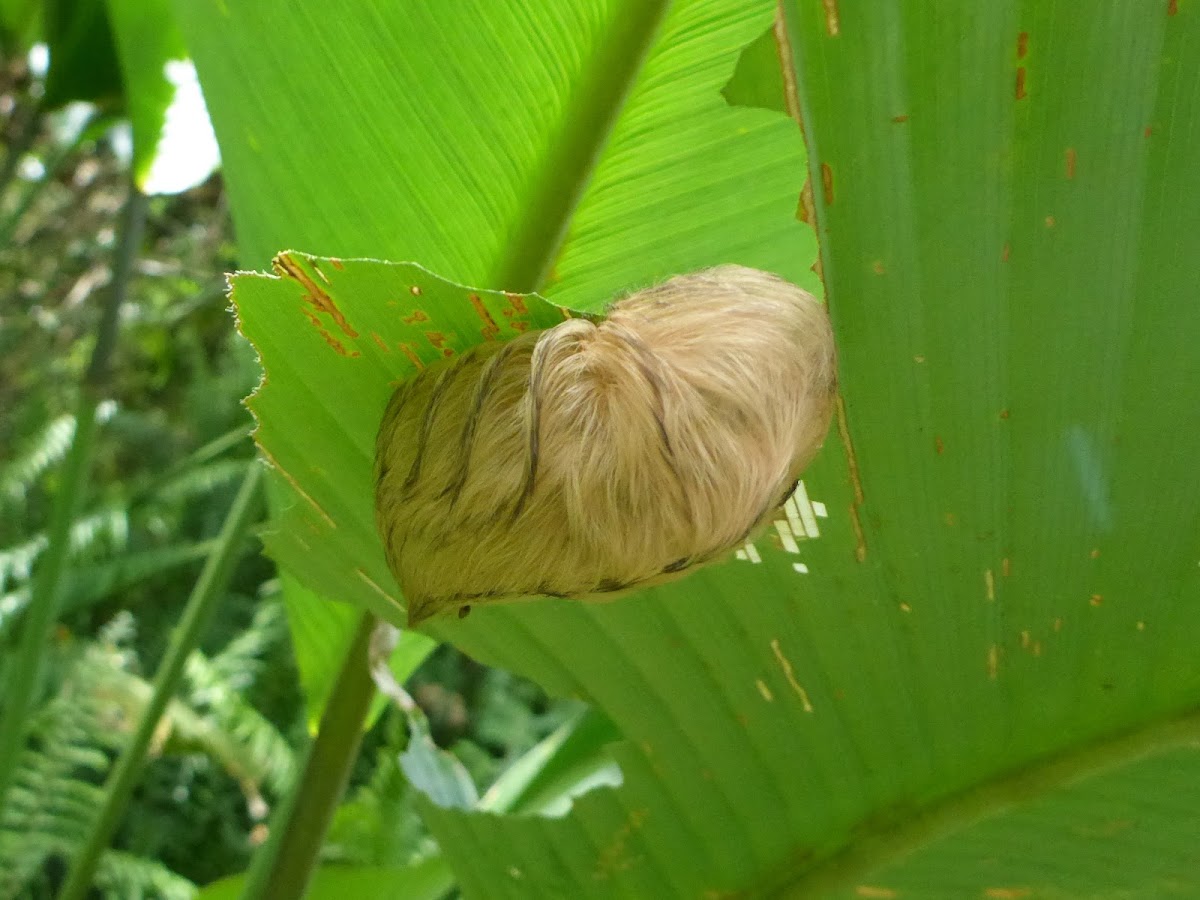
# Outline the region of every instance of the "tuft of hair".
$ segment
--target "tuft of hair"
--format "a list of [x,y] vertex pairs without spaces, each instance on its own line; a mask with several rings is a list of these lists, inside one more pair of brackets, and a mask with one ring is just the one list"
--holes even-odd
[[410,626],[447,610],[540,595],[586,599],[608,598],[631,589],[679,577],[740,545],[769,521],[821,444],[829,426],[836,387],[835,347],[826,310],[812,295],[772,274],[728,265],[679,276],[615,302],[601,323],[577,319],[503,343],[487,343],[421,373],[397,389],[384,413],[376,444],[376,519],[389,565],[407,599]]

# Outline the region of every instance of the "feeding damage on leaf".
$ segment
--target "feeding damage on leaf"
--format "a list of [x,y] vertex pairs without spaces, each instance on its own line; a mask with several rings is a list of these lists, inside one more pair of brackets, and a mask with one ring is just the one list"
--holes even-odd
[[834,342],[827,315],[817,299],[775,276],[736,265],[676,277],[616,302],[600,323],[577,318],[500,343],[488,342],[425,370],[396,389],[383,416],[376,443],[376,519],[388,562],[407,599],[410,626],[450,610],[536,595],[603,600],[635,588],[677,578],[735,548],[768,522],[822,442],[832,415],[836,382]]

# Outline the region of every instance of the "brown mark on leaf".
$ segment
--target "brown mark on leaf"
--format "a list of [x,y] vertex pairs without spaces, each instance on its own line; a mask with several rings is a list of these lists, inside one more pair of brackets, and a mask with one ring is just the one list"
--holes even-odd
[[880,260],[875,260],[872,265],[872,271],[877,275],[883,275],[887,272],[884,263]]
[[935,435],[934,443],[935,447],[935,451],[938,455],[942,455],[944,452],[944,443],[941,437]]
[[503,314],[507,317],[512,317],[518,315],[528,315],[528,309],[522,296],[518,294],[506,293],[505,296],[509,303],[509,307],[503,310]]
[[1002,561],[1001,573],[1003,577],[1009,577],[1011,574],[1011,563],[1009,558],[1005,556]]
[[1011,244],[1007,242],[1002,246],[1001,261],[1006,263],[1009,259],[1011,254]]
[[1049,229],[1049,228],[1053,228],[1056,224],[1056,218],[1052,215],[1047,215],[1044,220],[1045,227]]
[[[319,312],[329,315],[347,337],[358,338],[358,332],[351,327],[348,321],[329,295],[313,281],[300,264],[288,254],[282,253],[274,257],[273,264],[276,272],[282,276],[290,278],[299,283],[306,291],[304,300],[309,303]],[[313,264],[314,269],[320,278],[328,283],[323,273]]]
[[1102,595],[1098,594],[1092,594],[1089,599],[1090,605],[1094,607],[1098,607],[1103,604],[1103,599]]
[[611,841],[598,855],[594,876],[597,880],[606,879],[630,868],[635,860],[631,859],[627,856],[628,842],[635,832],[641,829],[647,816],[647,810],[643,809],[631,810],[626,821],[618,828]]
[[356,567],[354,571],[357,577],[392,606],[398,609],[403,608],[398,600],[390,594],[369,576],[362,568]]
[[1026,68],[1022,66],[1017,68],[1016,72],[1015,91],[1015,96],[1017,100],[1025,99],[1027,95],[1026,86]]
[[409,344],[400,342],[397,346],[405,355],[418,371],[425,369],[425,365]]
[[850,518],[856,541],[855,557],[860,562],[865,561],[867,553],[865,536],[860,517],[860,511],[865,499],[862,488],[858,464],[849,431],[848,422],[843,398],[839,392],[836,401],[836,416],[839,434],[846,458],[853,491],[853,500],[850,507]]
[[1178,12],[1178,0],[1168,0],[1167,9],[1167,16],[1175,16]]
[[407,316],[401,317],[404,324],[412,325],[429,321],[429,315],[422,310],[417,309]]
[[1077,158],[1077,151],[1073,148],[1067,148],[1065,152],[1065,159],[1066,177],[1069,181],[1074,178],[1075,174]]
[[443,357],[450,358],[454,356],[454,351],[452,348],[445,346],[448,339],[444,333],[440,332],[425,332],[425,337],[434,348],[440,351]]
[[824,202],[826,206],[832,205],[834,201],[833,175],[832,170],[828,163],[822,162],[821,167],[821,171]]
[[390,353],[391,351],[387,344],[380,335],[372,331],[371,336],[374,342],[386,353]]
[[1099,558],[1101,554],[1099,548],[1094,548],[1089,554],[1090,558],[1095,559]]
[[331,258],[329,261],[332,266],[337,270],[341,271],[345,268],[343,263],[340,259],[336,258]]
[[799,207],[797,217],[799,221],[814,227],[816,223],[816,216],[814,199],[811,179],[806,179],[799,198]]
[[1028,32],[1022,32],[1018,33],[1017,46],[1017,55],[1018,59],[1024,59],[1028,52],[1029,36]]
[[306,317],[332,349],[340,355],[348,358],[352,358],[360,356],[360,351],[347,351],[346,347],[325,328],[319,318],[314,314],[306,310],[304,312]]
[[907,122],[909,119],[909,115],[905,114],[893,116],[891,120],[893,123],[900,124]]
[[325,511],[321,505],[306,492],[289,472],[281,466],[274,457],[256,438],[261,453],[268,462],[277,472],[281,474],[301,498],[308,502],[322,518],[329,527],[336,528],[336,524],[333,518]]
[[840,33],[840,20],[837,0],[823,0],[825,15],[826,30],[830,37],[837,37]]
[[1154,129],[1150,126],[1146,126],[1143,133],[1145,138],[1151,137]]
[[488,309],[479,295],[475,293],[470,293],[468,297],[477,315],[483,322],[485,326],[481,330],[481,335],[486,342],[492,340],[498,335],[500,330]]
[[1007,409],[1002,409],[999,413],[999,418],[1002,420],[1008,420],[1010,417],[1010,411]]

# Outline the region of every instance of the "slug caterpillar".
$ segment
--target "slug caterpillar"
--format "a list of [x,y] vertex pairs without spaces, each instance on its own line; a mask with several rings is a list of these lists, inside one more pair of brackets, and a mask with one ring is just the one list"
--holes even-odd
[[831,418],[836,382],[835,349],[826,310],[813,296],[773,275],[739,266],[723,266],[674,278],[615,302],[599,324],[579,318],[502,343],[490,342],[424,371],[398,388],[386,408],[376,442],[376,519],[388,562],[407,600],[410,626],[444,611],[535,595],[594,599],[673,578],[722,556],[768,522],[822,442]]

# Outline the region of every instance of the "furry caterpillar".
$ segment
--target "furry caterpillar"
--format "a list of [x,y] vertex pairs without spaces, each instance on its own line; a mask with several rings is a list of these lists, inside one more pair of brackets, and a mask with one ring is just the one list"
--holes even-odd
[[376,521],[389,565],[407,599],[410,626],[450,609],[535,595],[592,599],[670,579],[722,556],[768,522],[824,439],[831,417],[836,380],[835,347],[826,311],[814,297],[775,276],[741,266],[724,266],[674,278],[615,302],[599,324],[579,318],[505,342],[480,344],[452,361],[429,368],[397,389],[386,408],[376,442]]

